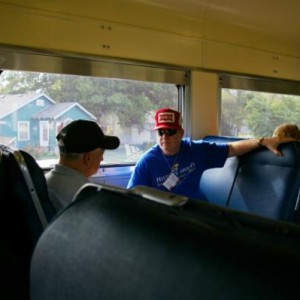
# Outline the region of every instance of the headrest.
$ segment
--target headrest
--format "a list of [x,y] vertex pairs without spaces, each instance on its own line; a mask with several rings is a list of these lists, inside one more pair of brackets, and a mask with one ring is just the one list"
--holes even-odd
[[243,138],[233,137],[222,136],[212,135],[208,135],[203,138],[204,141],[218,143],[227,143],[241,140],[245,140]]

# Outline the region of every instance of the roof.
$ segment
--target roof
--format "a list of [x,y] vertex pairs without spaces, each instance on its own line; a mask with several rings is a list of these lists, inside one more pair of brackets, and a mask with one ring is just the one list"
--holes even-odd
[[4,95],[0,95],[0,104],[1,108],[0,113],[0,119],[14,112],[27,105],[31,102],[42,97],[46,98],[53,103],[55,103],[56,102],[49,97],[42,93],[30,92],[31,93],[23,94],[16,94]]
[[79,109],[83,111],[87,114],[93,119],[96,120],[96,117],[89,112],[82,106],[79,104],[75,102],[65,102],[63,103],[56,103],[45,109],[35,114],[32,118],[35,119],[56,119],[58,118],[66,112],[74,107],[78,107]]
[[0,119],[1,119],[10,114],[16,111],[32,102],[42,97],[47,99],[53,104],[48,107],[43,109],[39,112],[32,116],[33,119],[57,119],[66,112],[74,107],[77,107],[85,113],[92,119],[96,120],[96,117],[79,104],[75,102],[54,103],[55,101],[43,93],[30,92],[25,94],[20,94],[0,95],[0,104],[1,108],[0,113]]

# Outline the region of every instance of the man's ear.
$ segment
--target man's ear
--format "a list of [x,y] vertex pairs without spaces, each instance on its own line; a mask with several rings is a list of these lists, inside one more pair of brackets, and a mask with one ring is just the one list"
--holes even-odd
[[82,160],[84,165],[88,165],[86,166],[90,165],[91,159],[91,154],[92,156],[91,152],[85,152],[84,154],[83,152]]

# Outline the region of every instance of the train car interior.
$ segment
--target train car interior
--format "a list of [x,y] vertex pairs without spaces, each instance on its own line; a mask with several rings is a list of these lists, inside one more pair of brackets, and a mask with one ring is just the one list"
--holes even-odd
[[[296,0],[256,0],[247,2],[238,0],[100,0],[72,1],[0,0],[0,198],[3,210],[1,221],[0,272],[3,279],[0,288],[0,297],[4,299],[179,299],[296,299],[298,285],[296,273],[300,265],[300,143],[295,141],[279,145],[280,157],[263,147],[241,156],[227,158],[224,167],[205,170],[199,182],[200,200],[142,186],[126,189],[128,182],[139,158],[157,142],[153,114],[160,107],[170,107],[182,112],[184,136],[199,142],[222,143],[272,136],[274,128],[283,123],[300,123],[300,2]],[[119,136],[120,148],[106,152],[97,172],[89,178],[90,183],[79,190],[72,203],[56,214],[49,199],[44,175],[58,163],[58,150],[56,136],[65,125],[78,118],[97,122],[106,134]]]

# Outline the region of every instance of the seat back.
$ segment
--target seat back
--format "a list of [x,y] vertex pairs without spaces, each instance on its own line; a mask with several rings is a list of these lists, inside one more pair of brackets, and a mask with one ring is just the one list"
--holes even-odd
[[[298,278],[291,273],[300,268],[300,229],[296,225],[279,223],[236,212],[207,203],[192,200],[175,202],[181,206],[164,205],[163,195],[168,194],[171,200],[176,196],[166,192],[144,193],[136,194],[127,190],[114,190],[87,184],[78,194],[75,201],[63,210],[58,215],[42,234],[35,249],[31,265],[31,300],[87,299],[91,300],[138,299],[142,300],[165,299],[257,299],[292,299],[297,288]],[[159,200],[155,202],[150,199]]]
[[260,149],[239,157],[239,168],[233,186],[228,205],[229,207],[279,220],[294,221],[298,222],[298,210],[297,205],[299,196],[300,180],[300,142],[291,142],[293,143],[282,144],[279,148],[283,155],[281,158],[277,156],[265,148]]
[[24,151],[15,151],[4,145],[0,145],[0,199],[2,215],[0,219],[0,228],[1,243],[0,248],[3,255],[1,255],[0,270],[2,278],[1,283],[0,295],[6,291],[13,297],[15,293],[16,298],[25,299],[29,298],[29,266],[32,253],[38,239],[49,221],[54,216],[55,212],[48,197],[47,187],[43,171],[32,157]]
[[224,136],[212,135],[208,135],[203,138],[204,141],[216,143],[227,143],[242,140],[246,139],[245,138],[235,137]]
[[239,165],[239,158],[235,157],[229,157],[222,168],[214,168],[206,170],[202,175],[199,183],[200,187],[201,199],[205,200],[211,203],[217,204],[225,207],[227,206],[231,195],[236,176],[238,171]]
[[[223,168],[217,168],[206,170],[203,174],[199,183],[203,199],[212,203],[251,213],[260,215],[274,219],[295,222],[299,222],[299,199],[300,177],[300,142],[292,142],[279,145],[279,149],[283,155],[281,158],[275,155],[267,148],[261,148],[238,157],[232,157],[227,159]],[[229,138],[208,136],[205,140],[212,142],[230,142]]]
[[[200,187],[201,199],[205,200],[209,202],[223,206],[227,206],[232,190],[236,175],[238,170],[239,164],[239,159],[236,157],[232,157],[227,159],[223,167],[221,168],[214,168],[206,170],[202,175],[200,182],[199,181]],[[202,139],[205,141],[215,143],[227,143],[235,141],[242,140],[240,138],[219,136],[207,136]]]

